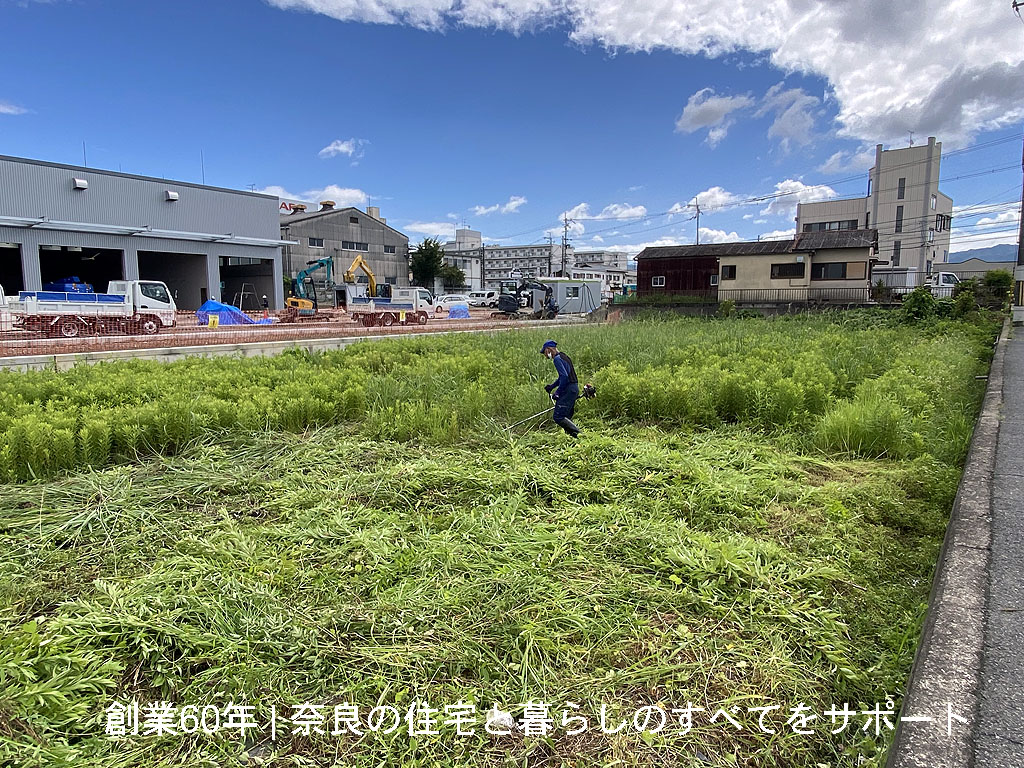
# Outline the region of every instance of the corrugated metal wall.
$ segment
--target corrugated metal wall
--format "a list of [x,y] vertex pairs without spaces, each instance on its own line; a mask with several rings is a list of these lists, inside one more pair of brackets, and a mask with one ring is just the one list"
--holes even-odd
[[[277,240],[280,236],[277,198],[249,193],[48,163],[0,156],[0,216],[38,218],[87,224],[144,227],[165,230]],[[210,297],[219,296],[218,257],[236,257],[271,260],[278,278],[275,286],[274,307],[283,305],[283,292],[280,277],[281,249],[194,240],[163,239],[17,227],[0,227],[0,242],[12,242],[21,245],[22,275],[26,289],[41,288],[39,249],[40,245],[87,246],[120,250],[124,253],[124,278],[138,279],[138,251],[205,254],[211,265],[207,288]],[[73,179],[86,179],[89,189],[75,190]],[[167,201],[167,190],[179,193],[176,201]]]
[[[45,217],[56,220],[129,226],[148,226],[159,229],[277,239],[279,235],[277,198],[161,180],[150,180],[103,171],[45,164],[0,156],[0,216]],[[88,190],[74,190],[73,178],[82,178],[88,181]],[[167,202],[165,193],[168,189],[179,194],[177,202]]]

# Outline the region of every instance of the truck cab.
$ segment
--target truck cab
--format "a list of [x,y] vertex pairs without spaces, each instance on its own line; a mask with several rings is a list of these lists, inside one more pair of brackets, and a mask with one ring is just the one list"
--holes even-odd
[[119,294],[128,296],[136,315],[141,317],[150,316],[159,319],[161,327],[173,327],[176,323],[176,305],[165,283],[158,281],[150,281],[146,280],[130,281],[109,281],[107,294]]

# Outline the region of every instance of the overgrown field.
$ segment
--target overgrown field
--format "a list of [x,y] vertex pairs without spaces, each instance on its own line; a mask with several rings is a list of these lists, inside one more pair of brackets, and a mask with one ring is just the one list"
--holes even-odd
[[[585,435],[575,444],[553,429],[503,428],[547,405],[542,384],[554,378],[537,332],[364,343],[331,355],[96,366],[64,374],[0,374],[0,682],[0,763],[98,766],[214,765],[471,766],[792,766],[877,764],[887,739],[856,718],[839,734],[824,711],[847,704],[858,712],[898,698],[908,672],[935,561],[980,396],[995,326],[984,321],[901,326],[885,315],[856,314],[831,318],[650,322],[558,331],[556,337],[600,395],[577,408]],[[327,734],[279,723],[275,740],[260,730],[107,738],[104,707],[133,700],[190,705],[252,704],[259,725],[303,702],[325,705]],[[436,709],[438,735],[412,734],[404,719],[394,733],[331,734],[335,705],[359,704],[363,726],[370,708],[389,705],[404,716],[417,701]],[[481,715],[495,704],[519,717],[530,700],[546,702],[555,728],[547,736],[487,735]],[[686,733],[675,714],[658,734],[633,727],[637,709],[685,707],[706,707]],[[473,736],[458,736],[445,722],[444,706],[471,702],[481,714]],[[800,703],[817,713],[812,735],[796,734],[786,720]],[[588,730],[568,736],[562,713],[587,717]],[[719,706],[741,720],[742,729],[709,718]],[[765,722],[776,734],[759,731],[757,707],[774,707]]]

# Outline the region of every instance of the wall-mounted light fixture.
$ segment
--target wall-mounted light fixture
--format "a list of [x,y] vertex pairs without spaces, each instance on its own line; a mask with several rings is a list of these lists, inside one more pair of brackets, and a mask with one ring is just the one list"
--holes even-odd
[[77,190],[84,190],[88,189],[88,182],[86,179],[78,178],[73,178],[73,188]]
[[165,190],[165,199],[170,202],[174,202],[179,200],[179,192],[171,190]]

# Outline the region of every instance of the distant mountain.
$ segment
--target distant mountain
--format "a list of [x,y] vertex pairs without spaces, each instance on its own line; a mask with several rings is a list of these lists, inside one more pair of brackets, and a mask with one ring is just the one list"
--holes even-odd
[[1002,244],[994,246],[952,253],[948,254],[948,263],[960,263],[972,258],[978,258],[986,261],[999,262],[1007,261],[1011,262],[1015,262],[1017,257],[1017,246],[1014,244]]

